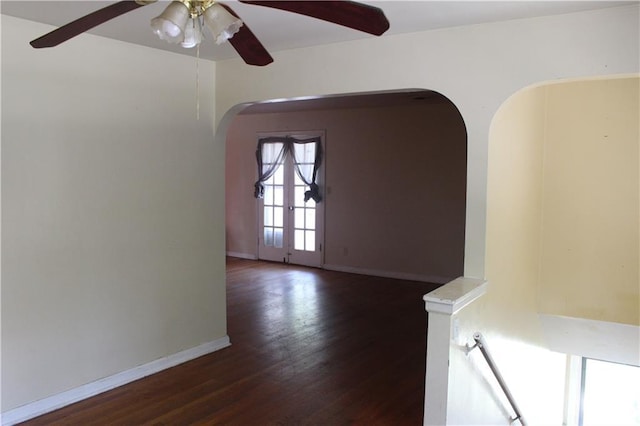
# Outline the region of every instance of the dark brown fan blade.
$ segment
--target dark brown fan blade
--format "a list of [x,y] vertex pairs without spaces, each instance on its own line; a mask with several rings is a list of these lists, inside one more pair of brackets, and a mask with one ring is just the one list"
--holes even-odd
[[133,1],[120,1],[98,10],[65,25],[30,42],[31,46],[38,48],[54,47],[80,34],[105,22],[145,5],[144,3],[140,4]]
[[[238,33],[228,40],[234,48],[246,63],[250,65],[264,66],[274,61],[269,53],[244,22]],[[234,17],[239,17],[231,8],[224,4],[218,3],[230,12]]]
[[292,12],[312,17],[348,27],[375,35],[382,35],[389,27],[389,23],[382,10],[376,7],[352,1],[282,1],[238,0],[243,3],[253,4]]

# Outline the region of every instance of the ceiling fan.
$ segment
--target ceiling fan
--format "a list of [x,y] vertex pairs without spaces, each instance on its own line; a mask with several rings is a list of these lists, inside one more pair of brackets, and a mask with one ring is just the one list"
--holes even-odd
[[[272,62],[273,58],[253,33],[229,6],[212,0],[178,0],[170,2],[162,13],[151,21],[151,27],[158,37],[172,43],[178,43],[187,48],[197,46],[202,40],[204,27],[208,28],[218,44],[228,40],[245,62],[250,65],[263,66]],[[378,36],[384,33],[389,27],[389,23],[382,10],[376,7],[354,1],[337,1],[295,0],[281,1],[239,0],[239,2],[283,10],[327,21]],[[65,25],[30,42],[34,48],[54,47],[105,22],[158,0],[128,0],[117,2],[89,14]]]

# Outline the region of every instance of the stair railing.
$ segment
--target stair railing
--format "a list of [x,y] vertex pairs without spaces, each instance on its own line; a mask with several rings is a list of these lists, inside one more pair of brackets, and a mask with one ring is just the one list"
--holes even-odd
[[478,347],[483,355],[492,372],[505,395],[511,406],[515,414],[515,418],[511,418],[511,424],[517,420],[519,421],[521,425],[526,426],[524,419],[513,397],[497,367],[487,347],[487,343],[481,333],[477,332],[473,336],[475,344],[467,349],[470,351],[476,347]]

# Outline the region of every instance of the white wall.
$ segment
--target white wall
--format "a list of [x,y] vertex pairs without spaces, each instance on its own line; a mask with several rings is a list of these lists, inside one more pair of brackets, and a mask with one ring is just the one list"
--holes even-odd
[[[489,151],[486,275],[489,282],[488,291],[481,299],[461,312],[456,319],[460,332],[459,340],[452,343],[450,348],[449,401],[446,424],[506,424],[504,420],[512,414],[478,348],[467,357],[463,346],[467,343],[473,343],[472,334],[481,331],[489,344],[489,349],[529,424],[559,424],[562,418],[565,356],[551,353],[544,346],[542,334],[538,324],[538,289],[540,262],[540,232],[542,221],[542,180],[546,98],[543,90],[526,89],[509,98],[498,111],[492,124]],[[466,405],[474,408],[465,411]]]
[[[219,121],[233,105],[251,101],[314,95],[414,88],[433,89],[448,97],[460,110],[468,130],[468,159],[465,266],[465,275],[482,277],[484,272],[484,261],[487,137],[491,120],[498,107],[510,94],[533,83],[558,78],[634,72],[638,70],[639,57],[638,8],[633,6],[588,12],[391,36],[274,53],[275,62],[265,68],[246,67],[240,60],[221,61],[217,65],[216,112]],[[226,123],[217,131],[217,137],[224,140]]]
[[215,145],[213,134],[215,63],[200,60],[200,121],[195,118],[195,59],[87,35],[83,35],[54,49],[34,50],[27,43],[51,27],[2,15],[2,410],[7,410],[226,336],[226,306],[224,280],[224,213],[221,201],[224,193],[223,147]]

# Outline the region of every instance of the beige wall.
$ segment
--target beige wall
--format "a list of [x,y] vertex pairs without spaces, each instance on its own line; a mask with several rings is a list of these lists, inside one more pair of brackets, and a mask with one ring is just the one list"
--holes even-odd
[[[549,351],[537,314],[542,313],[637,325],[640,296],[638,269],[638,161],[640,115],[638,111],[639,77],[549,84],[522,90],[505,102],[493,120],[489,154],[486,276],[490,284],[487,294],[458,318],[466,334],[481,330],[487,337],[492,354],[529,422],[535,424],[560,424],[562,420],[565,378],[565,356]],[[488,386],[480,374],[485,362],[475,353],[477,359],[466,357],[458,343],[451,347],[452,362],[450,424],[466,424],[481,421],[492,412],[499,417],[500,407],[491,397],[483,403]],[[483,408],[470,415],[461,410],[467,404],[477,404]],[[570,353],[579,353],[584,343],[576,342],[578,346]]]
[[216,154],[224,149],[214,145],[212,124],[215,68],[212,62],[200,61],[200,121],[195,120],[194,59],[92,36],[82,36],[52,50],[33,50],[27,42],[52,28],[2,15],[2,410],[7,410],[226,336],[223,215],[223,160]]
[[636,325],[640,324],[639,227],[639,116],[640,78],[587,81],[553,85],[547,88],[546,136],[544,147],[544,183],[540,289],[540,312],[549,314]]
[[[326,130],[324,188],[325,192],[325,263],[327,267],[352,268],[362,271],[389,273],[441,282],[445,282],[463,274],[466,153],[466,135],[464,125],[456,108],[444,98],[411,105],[237,116],[228,133],[227,144],[227,251],[256,256],[257,220],[256,202],[252,192],[257,174],[255,160],[257,133],[267,131],[299,131],[321,129]],[[421,240],[413,237],[422,234]]]

